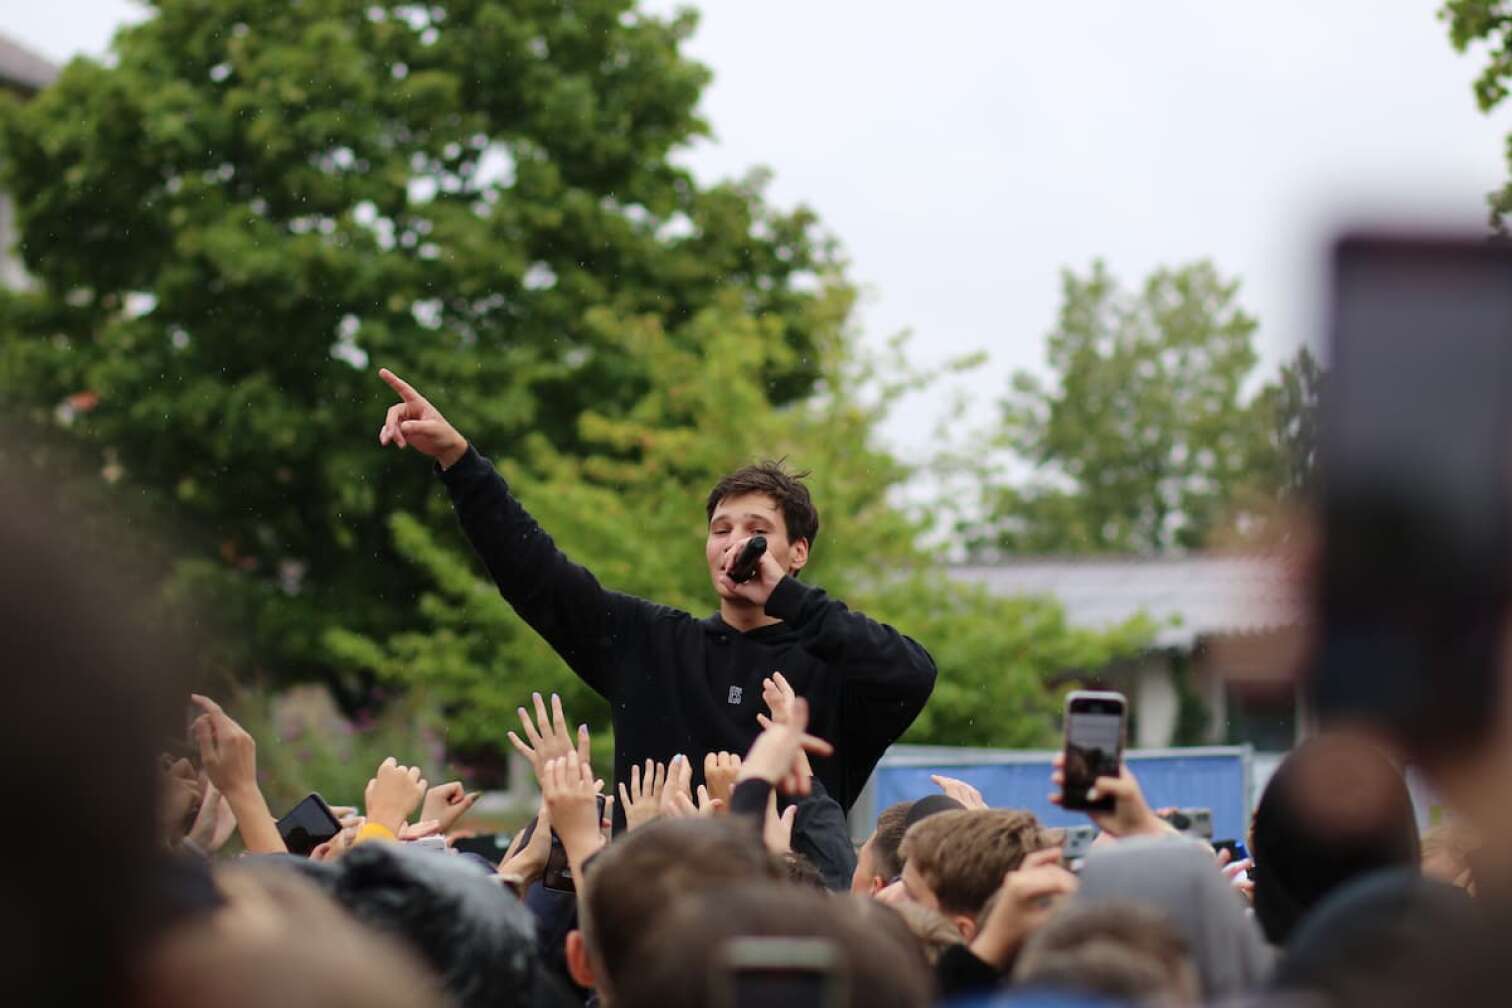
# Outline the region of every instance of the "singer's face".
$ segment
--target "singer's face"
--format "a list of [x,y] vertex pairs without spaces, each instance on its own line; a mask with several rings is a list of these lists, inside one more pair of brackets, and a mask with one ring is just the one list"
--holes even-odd
[[784,517],[775,500],[766,494],[752,493],[721,499],[710,522],[706,546],[706,558],[711,579],[717,592],[725,597],[736,597],[721,588],[719,576],[728,549],[757,535],[766,536],[767,552],[787,571],[793,571],[794,552],[788,538]]

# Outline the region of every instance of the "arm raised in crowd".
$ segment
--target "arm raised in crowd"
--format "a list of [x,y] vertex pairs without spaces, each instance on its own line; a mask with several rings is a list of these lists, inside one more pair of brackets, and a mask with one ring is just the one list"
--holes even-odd
[[225,797],[238,826],[244,846],[249,853],[280,853],[287,849],[257,783],[256,741],[213,700],[197,694],[190,699],[203,712],[193,721],[192,732],[200,751],[201,760],[210,781]]
[[379,433],[379,444],[412,448],[436,460],[464,533],[486,566],[501,595],[530,626],[546,640],[579,676],[601,695],[612,693],[607,671],[608,644],[620,622],[649,603],[603,589],[592,574],[563,555],[550,537],[512,495],[505,481],[427,399],[392,371],[381,369],[379,375],[400,397],[400,402],[390,407]]

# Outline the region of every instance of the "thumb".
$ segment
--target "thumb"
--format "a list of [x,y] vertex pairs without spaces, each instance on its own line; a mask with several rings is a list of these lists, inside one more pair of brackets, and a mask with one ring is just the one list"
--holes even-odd
[[785,830],[789,832],[793,829],[797,812],[797,805],[790,805],[779,817]]

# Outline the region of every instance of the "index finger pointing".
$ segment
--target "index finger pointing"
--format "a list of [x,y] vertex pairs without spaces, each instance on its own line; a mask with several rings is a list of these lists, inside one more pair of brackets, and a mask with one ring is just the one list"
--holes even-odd
[[380,368],[379,377],[385,381],[406,403],[420,402],[422,398],[418,392],[404,380],[386,368]]

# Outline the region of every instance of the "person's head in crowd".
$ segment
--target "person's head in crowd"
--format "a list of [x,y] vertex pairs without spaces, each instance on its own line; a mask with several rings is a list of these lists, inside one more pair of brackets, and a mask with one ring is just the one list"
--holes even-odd
[[921,949],[899,919],[864,912],[854,897],[829,895],[794,886],[752,883],[702,892],[682,900],[648,930],[634,950],[635,968],[617,980],[616,1008],[701,1008],[710,1004],[742,1003],[722,1000],[721,990],[737,990],[745,984],[761,986],[761,971],[743,972],[737,964],[743,939],[790,939],[832,956],[833,970],[825,970],[845,992],[838,1004],[858,1008],[921,1008],[933,1002],[932,977]]
[[1323,735],[1303,743],[1282,761],[1267,785],[1253,815],[1251,851],[1259,868],[1254,887],[1254,910],[1269,942],[1283,945],[1300,920],[1331,891],[1348,882],[1378,869],[1419,866],[1420,846],[1413,805],[1402,774],[1374,747],[1347,737]]
[[900,919],[920,945],[928,962],[933,965],[946,950],[953,946],[962,944],[962,937],[956,926],[942,914],[917,903],[906,901],[887,904],[874,900],[863,900],[864,913],[879,916],[892,914]]
[[706,555],[712,580],[723,598],[728,592],[721,577],[724,555],[731,546],[747,538],[762,535],[767,539],[767,551],[788,574],[797,576],[808,561],[809,553],[819,532],[819,515],[803,479],[809,474],[792,472],[780,461],[766,461],[743,467],[723,477],[710,492],[706,505],[708,524]]
[[1136,904],[1164,915],[1190,948],[1205,999],[1210,1001],[1245,992],[1258,983],[1268,969],[1272,956],[1229,882],[1217,870],[1211,850],[1199,843],[1177,839],[1135,838],[1092,850],[1084,860],[1072,905]]
[[323,863],[301,860],[291,862],[317,882],[360,921],[404,943],[440,978],[441,984],[458,1008],[528,1006],[546,983],[535,944],[533,919],[520,901],[465,859],[404,844],[379,842],[357,845],[337,861]]
[[726,818],[658,819],[624,835],[605,848],[589,862],[579,890],[580,930],[569,933],[566,944],[568,970],[580,986],[597,990],[602,1001],[618,1004],[617,992],[623,980],[641,968],[632,948],[639,937],[658,926],[659,920],[678,900],[756,879],[779,879],[780,864],[769,855],[760,838],[744,823]]
[[1473,892],[1474,882],[1471,862],[1480,845],[1472,828],[1463,821],[1451,819],[1434,826],[1423,834],[1421,842],[1421,870],[1425,877],[1456,885]]
[[812,859],[800,852],[788,851],[778,857],[783,875],[787,881],[800,885],[822,890],[828,891],[822,874]]
[[[1461,1003],[1443,1000],[1445,973],[1474,973],[1476,966],[1447,968],[1481,945],[1475,938],[1487,925],[1463,890],[1444,882],[1424,878],[1416,871],[1400,869],[1373,873],[1337,889],[1295,929],[1270,985],[1280,991],[1311,995],[1328,1004],[1355,1005]],[[1474,981],[1475,977],[1461,975],[1452,982]]]
[[1028,940],[1014,967],[1014,981],[1019,987],[1048,989],[1109,999],[1117,1002],[1173,1008],[1200,1004],[1199,982],[1188,943],[1162,914],[1135,903],[1071,904],[1062,908]]
[[94,513],[83,513],[60,488],[69,480],[55,468],[44,476],[20,460],[23,452],[44,452],[45,439],[12,417],[0,465],[0,666],[5,669],[4,728],[0,732],[0,759],[7,768],[0,797],[17,818],[0,841],[0,860],[6,865],[5,912],[0,917],[0,990],[10,1004],[125,1003],[130,971],[178,909],[166,898],[161,831],[166,812],[158,753],[169,736],[183,737],[182,676],[191,665],[155,619],[141,613],[144,602],[160,597],[139,583],[115,549],[133,540]]
[[969,941],[975,936],[982,908],[1002,884],[1005,874],[1019,867],[1026,854],[1054,845],[1051,833],[1043,828],[1033,814],[1024,810],[962,809],[931,815],[910,827],[900,848],[904,863],[901,881],[909,899],[941,913],[954,924],[964,940]]
[[206,1004],[222,1008],[416,1008],[448,1004],[439,982],[404,943],[359,924],[316,886],[285,865],[266,862],[225,868],[216,873],[216,880],[226,905],[203,920],[181,925],[169,933],[148,957],[142,971],[142,1003],[157,1008],[190,1008]]
[[905,818],[913,802],[894,803],[879,814],[874,831],[860,847],[851,887],[852,893],[863,896],[875,895],[902,874],[899,847],[906,832]]

